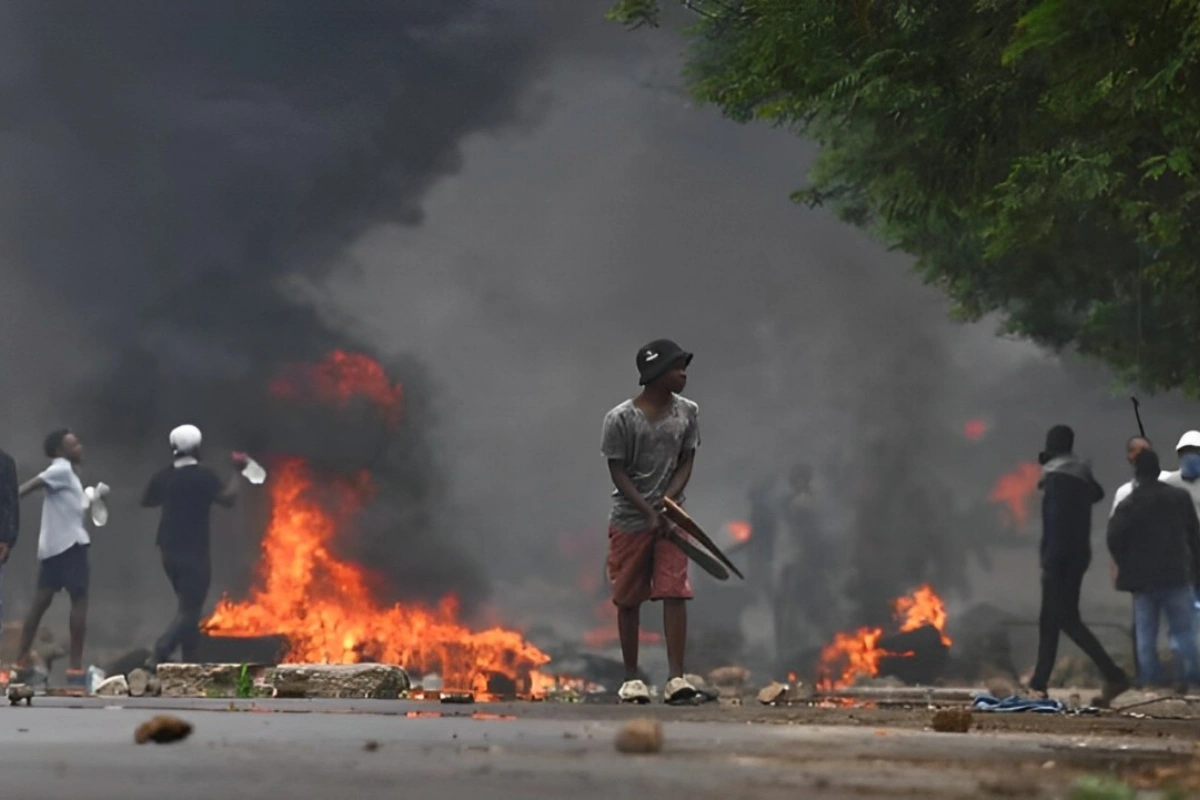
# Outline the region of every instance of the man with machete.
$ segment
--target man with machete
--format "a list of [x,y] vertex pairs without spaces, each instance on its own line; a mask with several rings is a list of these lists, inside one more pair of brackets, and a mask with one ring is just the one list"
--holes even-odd
[[697,696],[697,689],[683,677],[687,621],[686,601],[693,597],[686,554],[663,536],[670,524],[660,512],[664,497],[682,504],[699,443],[698,406],[680,395],[687,383],[686,369],[694,357],[671,340],[653,341],[638,350],[636,361],[642,393],[608,411],[603,423],[602,450],[615,488],[609,526],[607,569],[613,601],[618,609],[618,627],[626,678],[618,693],[622,702],[647,703],[650,699],[648,688],[637,676],[641,604],[649,600],[662,600],[669,673],[663,697],[667,703],[687,701]]

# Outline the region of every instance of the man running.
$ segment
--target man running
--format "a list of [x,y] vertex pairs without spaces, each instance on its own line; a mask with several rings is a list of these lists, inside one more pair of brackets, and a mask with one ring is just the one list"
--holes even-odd
[[[177,598],[177,614],[154,648],[153,665],[167,661],[178,648],[184,662],[196,662],[200,637],[199,624],[211,582],[210,536],[210,512],[214,503],[228,508],[234,505],[239,486],[238,472],[234,472],[229,481],[223,484],[214,471],[200,463],[201,431],[193,425],[183,425],[170,432],[169,441],[173,454],[173,463],[156,474],[149,483],[142,499],[143,508],[162,508],[157,539],[165,570]],[[233,463],[239,467],[245,462],[236,455]]]
[[664,697],[667,702],[681,702],[695,697],[698,690],[683,677],[687,621],[686,601],[693,596],[686,555],[661,535],[670,523],[659,513],[664,497],[682,504],[699,442],[698,405],[680,396],[687,383],[686,369],[693,357],[670,340],[657,340],[639,349],[636,359],[642,393],[610,410],[604,419],[602,448],[615,489],[610,519],[607,569],[614,604],[618,607],[618,627],[626,678],[618,693],[623,702],[649,703],[649,690],[637,676],[641,604],[648,600],[662,600],[669,671]]
[[66,591],[71,601],[69,620],[70,643],[68,668],[66,676],[67,687],[81,690],[86,686],[82,663],[88,606],[90,538],[84,524],[84,513],[88,505],[81,482],[75,470],[83,459],[83,447],[77,436],[64,427],[51,433],[44,440],[44,453],[52,462],[44,471],[21,486],[19,492],[22,497],[39,490],[44,492],[38,547],[39,569],[35,599],[24,622],[17,663],[19,674],[28,674],[33,640],[42,619],[58,591]]

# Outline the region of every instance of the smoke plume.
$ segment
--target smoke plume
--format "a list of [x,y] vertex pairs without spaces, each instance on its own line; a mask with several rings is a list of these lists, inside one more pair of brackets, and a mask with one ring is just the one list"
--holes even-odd
[[[265,449],[295,449],[296,439],[270,440],[272,410],[263,387],[280,368],[320,358],[336,347],[372,351],[306,299],[333,270],[350,266],[346,247],[378,222],[418,224],[427,188],[460,168],[462,139],[527,117],[526,91],[553,53],[562,24],[581,10],[542,0],[502,4],[481,0],[322,2],[199,0],[56,4],[11,0],[0,7],[0,83],[7,116],[1,140],[6,166],[0,179],[0,230],[5,284],[28,310],[15,334],[34,355],[6,374],[7,390],[38,397],[26,411],[42,428],[68,421],[91,448],[91,470],[115,486],[114,505],[129,525],[147,466],[166,457],[166,431],[185,420],[200,425],[213,443]],[[426,439],[432,404],[423,366],[395,354],[388,365],[405,386],[408,415],[398,441],[377,465],[395,513],[369,523],[360,547],[407,589],[428,595],[456,588],[469,602],[483,591],[479,573],[430,531],[427,507],[438,500],[440,470]],[[305,449],[318,452],[342,433],[314,422],[303,434]],[[138,580],[114,560],[108,567],[124,580]]]

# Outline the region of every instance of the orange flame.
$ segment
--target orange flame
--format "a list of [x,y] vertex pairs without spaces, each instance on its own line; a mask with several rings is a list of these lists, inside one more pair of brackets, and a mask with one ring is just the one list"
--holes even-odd
[[[879,627],[864,627],[852,632],[838,632],[830,643],[823,648],[819,657],[817,689],[830,690],[851,686],[859,677],[872,677],[878,675],[880,662],[884,657],[910,657],[912,653],[894,653],[879,648],[878,643],[885,633]],[[901,632],[913,631],[928,625],[938,630],[943,644],[949,647],[953,642],[946,632],[948,618],[943,601],[927,583],[909,594],[893,600],[893,611]]]
[[354,398],[365,398],[382,411],[390,425],[394,427],[399,422],[402,410],[403,391],[401,385],[392,383],[381,365],[367,355],[338,350],[333,352],[322,362],[312,365],[294,365],[269,385],[270,393],[278,397],[294,399],[305,395],[344,409]]
[[1028,521],[1030,504],[1037,490],[1041,475],[1041,467],[1035,463],[1024,462],[997,480],[988,498],[991,502],[1005,505],[1006,522],[1013,527],[1025,528]]
[[[548,682],[536,674],[536,668],[551,659],[516,632],[499,627],[474,632],[459,622],[457,598],[448,595],[433,608],[410,605],[381,606],[371,594],[369,573],[362,567],[337,558],[332,547],[336,535],[350,523],[372,495],[374,486],[368,473],[319,485],[302,458],[275,458],[268,488],[272,511],[263,541],[256,585],[241,603],[223,597],[203,627],[208,633],[233,637],[283,635],[289,646],[285,661],[316,663],[354,663],[369,661],[397,664],[413,670],[441,672],[445,686],[486,695],[490,678],[500,674],[526,690]],[[365,356],[336,352],[319,365],[293,370],[270,387],[278,396],[291,397],[309,393],[321,401],[343,407],[355,396],[363,396],[397,421],[402,394],[399,386],[390,384],[380,365]]]
[[743,543],[750,540],[752,533],[752,527],[748,522],[738,520],[729,522],[725,526],[734,542],[739,543]]

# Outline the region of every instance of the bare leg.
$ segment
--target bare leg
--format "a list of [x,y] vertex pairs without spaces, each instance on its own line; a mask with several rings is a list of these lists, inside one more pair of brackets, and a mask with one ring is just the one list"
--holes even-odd
[[664,627],[669,668],[669,678],[683,677],[684,672],[684,655],[686,642],[687,620],[686,601],[681,599],[663,599]]
[[629,608],[618,608],[618,630],[624,665],[626,681],[636,679],[638,672],[639,640],[640,626],[640,605]]
[[54,592],[47,589],[40,589],[36,592],[35,597],[24,622],[17,662],[19,667],[28,667],[34,638],[44,615],[52,603]]
[[70,643],[69,668],[73,670],[81,670],[85,637],[88,606],[88,598],[84,596],[73,600],[69,618]]

